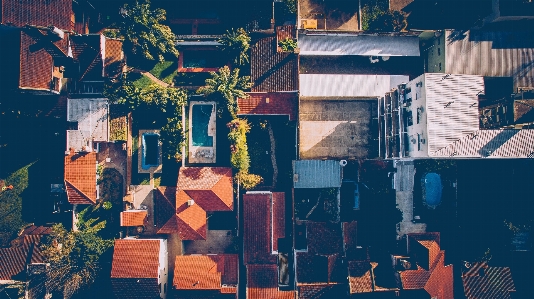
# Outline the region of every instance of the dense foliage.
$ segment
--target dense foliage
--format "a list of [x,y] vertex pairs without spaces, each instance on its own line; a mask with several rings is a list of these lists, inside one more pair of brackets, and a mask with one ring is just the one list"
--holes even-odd
[[135,56],[139,56],[145,59],[153,60],[157,57],[160,61],[164,61],[164,54],[170,54],[178,56],[178,52],[175,46],[175,36],[168,26],[161,24],[166,18],[166,12],[162,9],[151,9],[149,0],[145,0],[142,2],[137,1],[131,6],[126,3],[121,11],[122,15],[122,21],[118,25],[120,34],[124,39],[123,47],[126,53]]
[[231,156],[231,164],[238,171],[235,178],[244,189],[251,189],[262,182],[262,178],[257,175],[249,173],[250,163],[246,134],[250,131],[250,125],[247,120],[237,118],[228,123],[227,125],[230,130],[228,137],[230,142]]
[[249,51],[251,38],[243,28],[240,28],[236,30],[229,31],[218,41],[222,46],[223,51],[227,53],[231,58],[235,64],[242,66],[249,62],[249,58],[248,51]]
[[185,105],[188,96],[185,90],[176,88],[164,87],[155,84],[151,84],[142,89],[137,87],[125,77],[118,82],[111,84],[107,86],[104,94],[113,102],[126,105],[129,109],[141,111],[147,111],[149,110],[159,112],[162,118],[167,120],[161,129],[161,140],[164,144],[163,149],[163,154],[169,159],[179,159],[181,147],[184,141],[185,137],[183,136],[181,118],[183,106]]
[[288,11],[292,13],[296,13],[297,11],[297,0],[283,0],[283,1],[286,5],[288,9]]
[[78,214],[78,230],[67,231],[62,224],[56,224],[53,228],[53,232],[48,241],[43,245],[42,252],[46,262],[50,264],[50,268],[46,282],[48,290],[63,292],[65,298],[69,298],[79,291],[86,288],[92,284],[98,275],[100,268],[99,261],[102,255],[108,251],[113,245],[114,240],[107,240],[102,238],[99,233],[105,226],[107,222],[103,221],[97,223],[98,219],[85,219],[85,214],[89,207]]
[[236,118],[238,111],[237,98],[245,98],[249,96],[244,92],[251,87],[250,76],[239,77],[239,69],[230,70],[229,66],[225,66],[217,72],[211,72],[211,78],[209,78],[205,81],[206,85],[198,89],[197,93],[213,97],[221,103],[222,101],[226,102],[228,110],[232,118]]
[[280,48],[285,52],[294,52],[294,50],[298,47],[297,42],[295,39],[287,38],[285,39],[280,41],[279,44]]
[[406,29],[408,25],[407,20],[407,15],[403,12],[383,9],[379,5],[375,6],[365,6],[362,10],[362,30],[367,31],[399,32]]

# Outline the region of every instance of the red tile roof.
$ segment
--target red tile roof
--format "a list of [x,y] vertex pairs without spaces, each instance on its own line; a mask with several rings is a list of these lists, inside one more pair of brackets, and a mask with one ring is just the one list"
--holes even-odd
[[467,269],[462,269],[462,278],[466,299],[508,299],[512,298],[510,293],[516,291],[510,270],[508,267],[491,267],[484,263],[474,263]]
[[46,50],[42,48],[34,52],[30,51],[31,46],[37,43],[29,36],[21,32],[20,65],[19,87],[23,88],[42,89],[50,90],[51,88],[53,65],[53,58]]
[[[423,289],[432,297],[445,298],[443,299],[453,298],[453,270],[452,265],[445,266],[444,262],[445,258],[445,252],[440,249],[439,244],[440,240],[439,233],[424,233],[420,234],[408,234],[408,248],[410,254],[416,253],[421,254],[425,252],[428,256],[416,256],[418,261],[417,270],[407,270],[399,272],[403,289]],[[417,246],[424,248],[424,251],[419,250]],[[419,264],[419,263],[425,264],[423,268]],[[428,264],[428,269],[424,269]]]
[[324,255],[334,254],[338,254],[343,252],[343,240],[341,230],[341,226],[337,224],[321,222],[310,222],[312,221],[306,223],[308,250],[309,253],[314,253]]
[[365,293],[374,291],[374,286],[372,274],[372,266],[376,266],[376,262],[371,264],[369,261],[348,261],[349,279],[349,286],[351,294],[358,293]]
[[272,264],[270,265],[247,265],[247,281],[246,298],[251,299],[294,299],[297,294],[293,291],[280,291],[278,288],[278,269],[277,265]]
[[244,247],[244,264],[261,263],[276,263],[276,255],[272,255],[273,247],[273,217],[272,210],[273,202],[272,193],[267,192],[263,193],[248,193],[243,196],[243,205],[244,229],[243,233]]
[[233,193],[232,172],[231,168],[213,167],[181,167],[179,174],[177,188],[171,189],[168,187],[160,187],[156,193],[156,211],[155,220],[156,224],[159,228],[158,233],[164,234],[179,233],[181,240],[202,240],[206,239],[206,233],[207,225],[206,212],[217,211],[231,211],[233,208]]
[[323,299],[338,298],[338,299],[347,297],[347,286],[344,284],[303,284],[298,286],[298,299]]
[[273,211],[273,249],[278,251],[278,239],[285,237],[285,193],[281,192],[273,192],[272,195],[273,199],[273,203],[272,207]]
[[36,235],[22,235],[14,241],[11,247],[7,248],[0,248],[0,280],[19,280],[15,277],[22,273],[26,273],[27,265],[31,263],[43,263],[43,258],[39,246],[42,235]]
[[347,266],[342,263],[342,258],[340,254],[324,255],[320,255],[307,252],[297,252],[296,260],[297,284],[320,283],[346,283],[347,279]]
[[159,257],[161,242],[160,240],[138,239],[119,239],[115,241],[112,265],[111,278],[158,278],[159,274]]
[[120,225],[123,226],[141,226],[146,225],[147,221],[148,212],[145,210],[129,210],[120,213]]
[[238,98],[239,115],[288,115],[290,120],[297,120],[298,102],[298,92],[248,92],[249,97],[244,99]]
[[[219,290],[223,293],[236,293],[238,262],[238,256],[230,254],[217,254],[215,255],[198,255],[176,256],[175,265],[173,285],[177,290]],[[228,286],[223,287],[223,284]]]
[[277,52],[277,46],[276,36],[271,37],[263,38],[254,43],[251,48],[251,79],[254,85],[252,86],[251,91],[256,92],[298,91],[298,55],[291,53],[281,53]]
[[161,288],[158,284],[158,278],[112,278],[111,281],[114,295],[115,293],[115,298],[141,299],[152,298],[160,298],[160,288]]
[[73,29],[71,21],[72,7],[72,0],[56,0],[52,1],[48,0],[34,0],[30,1],[10,0],[2,0],[1,4],[2,14],[1,21],[4,23],[12,23],[16,26],[22,27],[27,24],[41,26],[48,26],[52,25],[61,29],[68,30]]
[[96,188],[97,184],[96,177],[96,164],[97,162],[96,153],[91,152],[89,153],[83,153],[70,154],[65,157],[65,163],[64,176],[67,193],[68,201],[73,204],[96,204]]

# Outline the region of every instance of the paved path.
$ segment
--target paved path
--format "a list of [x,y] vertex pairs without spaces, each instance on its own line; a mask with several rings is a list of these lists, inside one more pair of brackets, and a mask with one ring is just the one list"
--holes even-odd
[[167,82],[162,81],[153,75],[149,72],[134,68],[129,69],[130,72],[142,74],[147,77],[153,82],[163,87],[169,87],[169,84],[165,83]]
[[395,164],[397,171],[395,174],[395,179],[394,184],[396,192],[396,201],[397,207],[403,212],[403,220],[397,226],[397,233],[399,237],[409,233],[422,233],[426,232],[426,224],[422,223],[413,223],[413,194],[415,170],[413,160],[398,160]]

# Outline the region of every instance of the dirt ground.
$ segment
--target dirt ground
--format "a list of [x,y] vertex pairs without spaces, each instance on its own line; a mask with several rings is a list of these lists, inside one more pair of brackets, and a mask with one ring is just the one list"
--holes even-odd
[[299,24],[301,19],[317,19],[318,29],[353,31],[359,30],[358,12],[359,10],[358,5],[358,1],[338,0],[331,0],[327,1],[319,0],[299,0],[300,7]]

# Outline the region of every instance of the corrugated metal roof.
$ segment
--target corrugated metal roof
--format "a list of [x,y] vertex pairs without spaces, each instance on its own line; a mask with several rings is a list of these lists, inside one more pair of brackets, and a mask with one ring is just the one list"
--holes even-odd
[[480,130],[464,136],[463,138],[432,154],[433,157],[453,157],[476,158],[534,158],[534,129],[524,129],[520,130],[510,129],[505,130]]
[[424,75],[425,79],[426,107],[426,116],[428,140],[428,152],[429,156],[440,149],[445,147],[468,134],[478,130],[479,126],[478,105],[472,105],[478,102],[478,94],[484,91],[484,82],[483,77],[479,76],[465,75],[451,75],[447,76],[439,73],[428,73]]
[[341,187],[341,166],[339,161],[331,160],[298,160],[293,162],[294,188],[326,188]]
[[534,87],[534,45],[532,41],[534,40],[534,33],[530,32],[514,32],[472,31],[462,32],[462,34],[452,30],[446,30],[445,67],[445,72],[450,73],[480,75],[482,76],[513,77],[514,87]]
[[420,56],[419,43],[419,38],[416,36],[385,36],[365,35],[343,34],[306,34],[300,33],[298,37],[298,45],[300,49],[300,55],[353,55],[376,56]]
[[84,146],[91,148],[93,141],[108,141],[108,121],[109,109],[107,99],[68,99],[68,110],[67,121],[72,122],[78,122],[78,130],[68,130],[68,140],[67,149],[73,147],[76,151],[80,151],[83,145]]
[[299,74],[300,88],[300,95],[304,97],[367,97],[382,96],[393,88],[402,83],[407,83],[409,80],[409,76],[399,75],[350,75],[328,74]]

